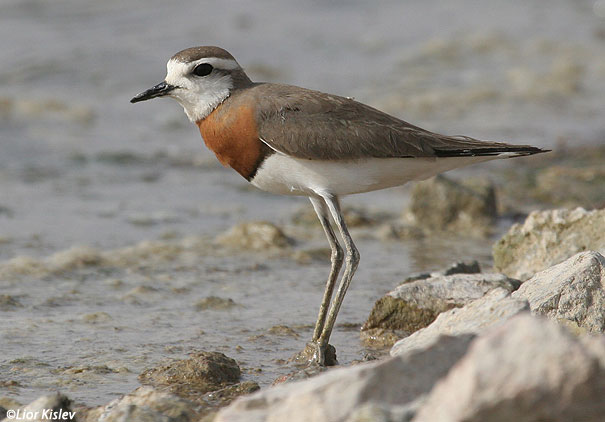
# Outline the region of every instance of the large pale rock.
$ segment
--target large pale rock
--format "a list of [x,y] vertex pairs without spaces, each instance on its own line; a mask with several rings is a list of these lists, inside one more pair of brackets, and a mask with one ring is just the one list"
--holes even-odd
[[465,235],[478,236],[485,236],[491,232],[497,213],[496,198],[494,185],[484,180],[458,182],[441,175],[434,178],[416,184],[412,191],[410,211],[414,222],[430,232],[441,231],[457,232]]
[[605,209],[588,211],[582,208],[577,208],[573,210],[560,209],[547,211],[536,211],[531,213],[522,225],[518,224],[513,225],[506,235],[495,244],[493,249],[494,265],[497,270],[514,278],[526,280],[538,272],[561,262],[577,253],[588,250],[593,250],[605,254]]
[[603,421],[605,413],[605,358],[605,340],[604,336],[579,339],[560,326],[552,322],[526,314],[516,317],[484,334],[474,341],[466,354],[436,386],[413,420],[417,422],[535,422],[539,421],[560,422],[576,421],[591,422]]
[[25,406],[11,410],[18,413],[13,414],[12,417],[7,416],[3,421],[10,422],[15,420],[33,422],[40,422],[52,420],[76,421],[76,413],[72,408],[72,402],[68,397],[59,393],[55,394],[43,396]]
[[521,283],[502,274],[494,273],[478,273],[474,274],[458,274],[437,276],[402,284],[387,295],[401,299],[423,308],[431,308],[437,310],[447,310],[453,307],[460,307],[482,297],[488,292],[496,288],[502,288],[510,292],[518,289]]
[[528,301],[512,298],[509,291],[503,288],[495,288],[482,297],[461,308],[455,308],[440,314],[432,324],[395,343],[390,352],[394,356],[423,348],[432,343],[441,335],[477,334],[488,328],[500,323],[523,311],[529,310]]
[[577,326],[592,332],[605,332],[605,257],[597,252],[590,251],[580,253],[559,264],[538,273],[511,295],[514,298],[527,300],[533,313],[547,316],[556,320],[568,320]]
[[406,336],[431,324],[440,313],[456,307],[461,307],[483,296],[490,290],[500,287],[510,292],[519,287],[520,283],[501,274],[464,274],[440,275],[404,283],[376,302],[367,320],[362,327],[362,338],[366,344],[387,344],[380,340],[384,337],[399,333],[399,337]]
[[200,415],[196,410],[194,403],[187,401],[169,393],[157,391],[150,387],[141,387],[129,394],[113,401],[106,405],[89,411],[84,418],[77,418],[86,422],[95,422],[99,421],[106,422],[193,422],[199,420]]
[[387,420],[409,420],[435,382],[444,376],[466,351],[472,336],[447,337],[443,336],[435,341],[430,347],[380,361],[332,370],[312,378],[303,381],[281,384],[240,399],[218,413],[215,422],[329,422],[362,421],[364,417],[380,414]]

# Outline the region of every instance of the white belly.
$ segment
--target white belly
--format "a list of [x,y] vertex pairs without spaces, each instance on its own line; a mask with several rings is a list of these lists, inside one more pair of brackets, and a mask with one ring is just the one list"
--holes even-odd
[[258,170],[251,183],[260,189],[274,193],[282,194],[312,196],[319,194],[331,194],[339,196],[376,190],[402,185],[409,181],[416,180],[423,180],[445,171],[471,164],[490,160],[498,157],[492,156],[473,157],[421,158],[374,158],[359,160],[335,161],[326,161],[298,159],[277,153],[268,157]]

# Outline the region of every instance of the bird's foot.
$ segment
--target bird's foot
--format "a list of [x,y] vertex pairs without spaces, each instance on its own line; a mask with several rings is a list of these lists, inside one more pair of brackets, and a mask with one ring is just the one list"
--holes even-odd
[[311,365],[315,364],[321,366],[333,366],[338,364],[336,357],[336,351],[335,347],[329,344],[322,347],[319,343],[313,341],[306,344],[305,348],[294,356],[291,360],[298,364]]

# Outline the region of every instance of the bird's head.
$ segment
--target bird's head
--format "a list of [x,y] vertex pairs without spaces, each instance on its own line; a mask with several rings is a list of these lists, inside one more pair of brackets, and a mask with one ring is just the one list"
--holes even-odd
[[232,55],[225,50],[217,47],[204,46],[185,49],[174,55],[167,63],[167,74],[165,80],[131,99],[133,103],[158,97],[167,96],[173,98],[183,106],[185,112],[191,121],[196,122],[205,118],[235,90],[253,84]]

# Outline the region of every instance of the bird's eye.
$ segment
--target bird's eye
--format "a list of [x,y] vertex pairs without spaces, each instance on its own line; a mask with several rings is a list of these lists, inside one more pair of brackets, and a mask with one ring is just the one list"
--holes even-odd
[[213,70],[213,66],[207,63],[202,63],[195,67],[192,73],[197,76],[205,76],[209,75],[212,71]]

